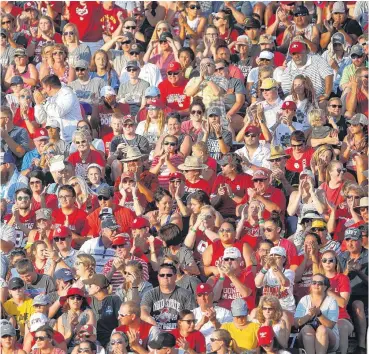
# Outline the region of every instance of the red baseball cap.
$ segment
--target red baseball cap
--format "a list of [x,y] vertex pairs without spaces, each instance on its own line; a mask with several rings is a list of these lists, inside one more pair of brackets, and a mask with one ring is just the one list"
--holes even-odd
[[297,53],[301,53],[306,51],[306,45],[304,43],[300,42],[292,42],[290,46],[289,50],[291,54]]
[[36,129],[35,133],[33,135],[33,140],[41,140],[45,139],[49,140],[49,138],[47,130],[44,128],[38,128],[40,129]]
[[91,335],[96,335],[97,333],[96,328],[92,325],[84,325],[79,329],[78,334],[82,334],[81,333],[85,332]]
[[66,238],[71,236],[71,232],[69,228],[65,226],[62,225],[58,227],[54,230],[53,238]]
[[131,178],[129,179],[134,180],[134,176],[133,173],[126,172],[122,174],[121,177],[122,182],[123,180],[123,179],[127,178]]
[[167,72],[171,71],[174,72],[181,71],[182,69],[182,67],[180,63],[174,61],[172,62],[168,65]]
[[147,227],[150,227],[150,223],[149,222],[146,218],[142,217],[138,217],[133,220],[131,228],[134,229],[139,229]]
[[207,293],[211,293],[213,290],[213,289],[209,284],[205,283],[201,283],[197,285],[196,291],[196,295]]
[[29,9],[34,9],[38,11],[38,7],[36,2],[34,1],[29,1],[25,3],[24,6],[23,10],[26,11]]
[[297,110],[297,107],[294,101],[284,101],[284,103],[282,105],[281,109],[284,110]]
[[157,99],[155,98],[150,100],[150,103],[147,104],[146,107],[150,107],[151,106],[159,108],[164,108],[164,104],[162,100],[161,99]]
[[181,173],[180,172],[176,172],[174,173],[170,173],[169,176],[169,180],[176,179],[180,179],[184,181],[185,180],[185,176]]
[[114,239],[112,245],[113,246],[117,246],[127,244],[131,245],[131,239],[128,234],[122,233],[123,234],[118,234]]
[[274,338],[275,335],[274,334],[273,327],[271,326],[263,326],[259,328],[257,335],[258,341],[258,345],[261,346],[269,346],[272,342]]
[[266,171],[260,169],[256,171],[253,174],[252,180],[259,179],[268,179],[269,177]]
[[246,128],[245,133],[245,134],[250,132],[251,133],[260,134],[261,132],[260,128],[256,126],[252,125],[250,125]]
[[59,301],[60,301],[61,306],[65,306],[64,305],[68,297],[75,295],[81,296],[81,297],[85,298],[88,304],[90,305],[91,303],[91,299],[90,297],[85,295],[85,294],[81,289],[72,287],[72,288],[69,289],[66,296],[60,297]]

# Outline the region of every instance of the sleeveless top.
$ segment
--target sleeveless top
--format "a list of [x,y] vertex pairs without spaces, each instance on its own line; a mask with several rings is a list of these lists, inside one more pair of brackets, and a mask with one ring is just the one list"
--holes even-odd
[[[30,73],[30,71],[28,69],[29,64],[27,64],[27,65],[24,72],[19,74],[21,75],[20,76],[24,79],[29,79],[31,78]],[[24,83],[24,88],[31,88],[31,85],[30,85],[25,82]],[[16,66],[14,65],[13,65],[14,67]]]
[[[68,84],[68,82],[69,72],[70,68],[68,64],[67,63],[62,77],[59,77],[60,81],[66,84]],[[52,66],[49,66],[50,74],[51,75],[55,74],[56,75]]]

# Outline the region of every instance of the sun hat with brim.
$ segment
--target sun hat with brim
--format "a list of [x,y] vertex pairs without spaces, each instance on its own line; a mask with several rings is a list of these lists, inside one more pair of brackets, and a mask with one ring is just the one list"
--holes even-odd
[[122,162],[127,162],[137,160],[145,156],[147,156],[147,154],[142,154],[140,150],[136,147],[127,146],[125,158],[120,160]]
[[185,159],[184,163],[179,165],[178,168],[180,170],[200,170],[207,169],[208,167],[208,166],[202,163],[199,158],[198,158],[194,156],[187,156]]
[[229,164],[234,165],[238,165],[242,163],[242,157],[234,153],[227,153],[218,161],[217,161],[220,166],[224,166]]
[[355,209],[359,209],[363,207],[368,207],[368,201],[369,203],[368,197],[362,197],[360,200],[359,205],[354,207],[354,211]]
[[288,159],[291,157],[290,155],[286,153],[282,146],[272,146],[271,149],[271,154],[267,161],[271,161],[275,159],[282,158],[284,157]]
[[243,316],[247,316],[248,314],[248,309],[247,304],[244,299],[240,298],[233,300],[231,304],[231,312],[233,317]]
[[77,295],[83,297],[86,301],[89,306],[91,303],[91,299],[88,295],[87,297],[82,290],[78,288],[70,288],[68,291],[66,296],[64,296],[60,297],[59,301],[61,306],[64,306],[69,296]]

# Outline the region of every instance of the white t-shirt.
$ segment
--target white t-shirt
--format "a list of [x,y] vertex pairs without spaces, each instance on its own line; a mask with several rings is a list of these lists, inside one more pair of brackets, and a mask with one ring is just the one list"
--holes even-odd
[[296,103],[297,108],[296,112],[296,116],[297,122],[303,125],[303,131],[305,131],[311,128],[311,127],[308,120],[308,114],[312,109],[317,108],[312,104],[308,104],[308,100],[306,97],[304,100],[300,101],[294,101],[292,97],[292,95],[290,95],[285,98],[285,101],[293,101]]
[[[275,132],[274,135],[274,140],[273,142],[275,146],[280,145],[285,149],[290,146],[290,137],[292,132],[291,131],[287,125],[281,122],[277,127]],[[297,130],[303,131],[303,125],[297,122],[292,122],[292,126]]]
[[[152,150],[150,154],[150,160],[152,159],[153,151],[158,140],[160,135],[159,134],[159,128],[157,123],[156,123],[151,122],[149,125],[148,130],[147,132],[143,131],[145,130],[145,125],[146,121],[142,121],[137,125],[136,130],[136,134],[142,135],[143,136],[148,140]],[[167,127],[165,124],[164,128],[163,133],[167,133]]]

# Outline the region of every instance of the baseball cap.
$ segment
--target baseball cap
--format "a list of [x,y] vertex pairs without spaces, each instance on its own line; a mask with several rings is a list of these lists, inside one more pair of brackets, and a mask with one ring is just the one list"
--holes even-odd
[[312,171],[308,169],[304,169],[300,174],[300,180],[303,175],[307,175],[308,176],[314,180],[315,180],[315,177]]
[[345,43],[345,39],[343,34],[341,32],[337,32],[332,36],[331,40],[333,44],[338,43],[343,44]]
[[364,114],[358,113],[357,113],[349,120],[346,121],[352,125],[357,125],[361,124],[364,125],[368,125],[368,119]]
[[173,36],[172,33],[168,32],[164,32],[160,35],[159,40],[160,41],[167,41],[167,38],[172,38],[173,40]]
[[38,11],[38,7],[36,2],[34,1],[29,1],[25,3],[23,8],[25,12],[26,11],[29,9],[33,9]]
[[34,141],[45,140],[49,140],[49,137],[46,129],[44,128],[37,128],[33,135],[33,139]]
[[135,120],[133,116],[129,115],[125,115],[124,117],[123,115],[122,122],[125,123],[126,121],[130,121],[135,122]]
[[251,45],[251,41],[249,37],[246,35],[242,35],[238,36],[236,41],[236,45]]
[[63,225],[62,225],[58,227],[54,230],[53,238],[66,238],[71,236],[71,232],[69,228]]
[[272,343],[274,338],[274,334],[273,327],[271,326],[263,326],[261,327],[260,327],[257,334],[258,344],[260,346],[268,346]]
[[324,220],[320,219],[316,219],[312,221],[311,228],[326,228],[327,224]]
[[80,334],[85,332],[91,335],[96,335],[97,333],[96,327],[95,327],[92,325],[84,325],[81,327],[80,328],[77,333]]
[[170,62],[167,68],[167,72],[174,72],[181,71],[182,69],[182,68],[181,64],[175,61]]
[[102,167],[96,163],[92,163],[88,165],[87,170],[87,171],[91,168],[97,168],[101,171],[102,171]]
[[363,46],[359,44],[356,44],[352,46],[350,52],[350,57],[352,57],[352,55],[356,55],[361,56],[364,54],[364,50]]
[[110,284],[107,278],[102,274],[94,274],[91,278],[84,280],[82,280],[85,285],[91,285],[93,284],[98,286],[102,289],[107,288],[109,285]]
[[221,112],[220,108],[214,106],[209,108],[208,107],[207,114],[208,118],[209,116],[214,115],[219,117],[221,116]]
[[213,288],[207,283],[199,283],[196,288],[196,295],[202,294],[206,293],[205,294],[211,293],[213,290]]
[[113,87],[109,86],[104,86],[100,91],[100,97],[105,97],[109,95],[116,95],[116,93]]
[[296,42],[292,42],[289,48],[289,52],[292,54],[297,53],[304,53],[302,52],[306,51],[306,46],[305,44],[301,42],[295,41]]
[[160,96],[161,93],[160,92],[159,88],[154,86],[152,86],[148,87],[145,91],[144,95],[146,96],[144,97],[153,97]]
[[234,317],[243,316],[247,316],[248,312],[248,308],[246,302],[242,298],[238,298],[238,299],[233,300],[231,304],[231,308],[232,316]]
[[14,165],[15,161],[13,155],[9,151],[7,152],[0,152],[0,163],[2,164],[9,163],[13,163]]
[[15,337],[16,335],[16,331],[12,324],[11,323],[7,321],[8,322],[1,322],[1,337],[8,336]]
[[146,105],[147,108],[152,108],[152,107],[156,108],[160,108],[160,109],[164,108],[164,103],[161,99],[157,98],[153,99],[152,98],[151,102]]
[[14,53],[14,56],[27,56],[27,53],[25,48],[20,47],[16,49]]
[[8,285],[9,290],[13,290],[17,288],[20,288],[25,286],[25,284],[21,278],[16,277],[9,280]]
[[226,258],[230,258],[237,259],[242,257],[241,253],[239,249],[235,247],[228,247],[224,249],[223,259]]
[[175,173],[170,173],[169,178],[169,180],[177,179],[181,179],[181,180],[185,181],[185,175],[184,177],[183,173],[179,172],[173,172]]
[[260,35],[258,44],[260,45],[261,44],[270,44],[274,43],[274,37],[269,34],[263,34],[261,35]]
[[41,313],[35,313],[32,315],[31,316],[29,321],[30,325],[30,332],[35,332],[42,326],[48,323],[48,319],[45,314]]
[[306,7],[302,5],[298,6],[297,6],[294,11],[294,16],[303,15],[309,15],[309,11],[308,11],[307,7]]
[[73,274],[69,269],[65,268],[59,268],[54,274],[55,279],[60,279],[66,282],[74,279]]
[[46,129],[51,128],[59,128],[60,130],[60,123],[56,120],[55,120],[51,119],[53,120],[48,120],[46,124],[46,128],[45,126]]
[[142,217],[138,217],[134,219],[131,226],[132,229],[139,229],[147,227],[150,227],[150,223],[149,222],[146,218]]
[[11,78],[10,85],[10,86],[14,85],[23,84],[24,82],[21,76],[14,76]]
[[89,67],[89,63],[85,60],[81,59],[76,62],[74,67],[77,68],[82,68],[87,69]]
[[346,13],[346,10],[344,2],[340,1],[338,1],[333,4],[332,11],[331,11],[333,14],[338,13]]
[[261,170],[256,170],[253,174],[252,180],[259,179],[268,179],[269,177],[267,173],[263,170],[259,169]]
[[131,239],[129,235],[125,233],[123,233],[118,235],[113,239],[112,246],[126,245],[131,245]]
[[259,21],[253,17],[247,17],[244,21],[244,28],[254,28],[259,29],[261,28],[261,24],[260,21]]
[[175,347],[176,343],[176,339],[174,335],[170,333],[166,332],[160,332],[156,337],[151,340],[148,344],[149,347],[156,350],[164,348],[171,348]]
[[49,296],[45,294],[40,294],[33,298],[33,306],[38,305],[40,305],[44,306],[50,304],[51,304],[51,300]]
[[101,225],[101,229],[107,228],[113,230],[115,230],[121,227],[117,224],[117,223],[114,217],[106,217],[102,220]]
[[99,189],[98,189],[97,193],[98,197],[101,196],[105,197],[106,198],[110,198],[112,197],[112,193],[111,188],[107,186],[104,186]]
[[139,69],[140,68],[139,63],[135,60],[130,60],[132,61],[128,61],[126,65],[126,69],[131,68],[135,68]]
[[256,126],[252,125],[250,125],[246,128],[245,133],[245,134],[247,133],[251,133],[260,134],[261,132],[260,128]]
[[356,241],[362,239],[362,235],[361,231],[357,228],[349,228],[345,230],[344,237],[345,240],[349,239],[356,240]]
[[272,78],[267,78],[262,81],[262,85],[259,87],[262,89],[269,89],[278,87],[278,85],[277,81]]
[[368,207],[368,197],[362,197],[360,200],[359,205],[354,207],[354,211],[356,209],[359,209],[363,207]]
[[272,60],[274,58],[274,54],[270,51],[266,50],[262,50],[264,51],[261,51],[259,55],[259,59],[263,59]]
[[280,246],[274,246],[276,247],[272,247],[270,251],[269,255],[277,255],[281,256],[286,257],[286,252],[285,248],[284,248]]
[[142,52],[145,52],[144,48],[139,44],[137,43],[135,43],[131,45],[130,52],[138,53],[138,54]]
[[45,220],[49,220],[51,219],[51,215],[52,213],[51,209],[45,208],[40,208],[42,209],[38,209],[35,214],[36,216],[36,220],[41,220],[39,219]]
[[293,101],[284,101],[281,107],[282,110],[297,110],[297,107],[295,102]]

